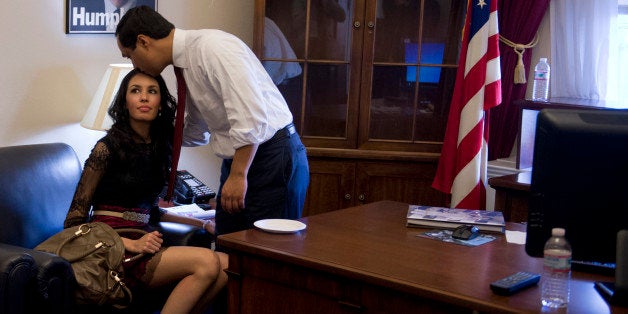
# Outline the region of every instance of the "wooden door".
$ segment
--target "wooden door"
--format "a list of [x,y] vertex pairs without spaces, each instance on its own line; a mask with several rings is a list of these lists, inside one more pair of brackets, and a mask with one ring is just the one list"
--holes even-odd
[[446,206],[447,198],[445,194],[432,188],[431,184],[435,174],[436,168],[436,162],[431,161],[427,162],[358,162],[356,169],[356,192],[360,204],[369,203],[382,200],[390,200],[414,204],[438,206]]
[[323,159],[309,158],[310,178],[310,183],[302,216],[308,216],[349,207],[354,206],[355,176],[355,162],[351,161],[347,161]]
[[359,127],[357,149],[439,153],[444,135],[456,73],[461,30],[463,25],[465,2],[448,0],[383,1],[367,0],[365,20],[367,28],[363,34],[362,87],[359,110]]
[[[302,70],[296,75],[277,83],[293,114],[296,128],[306,146],[311,147],[355,148],[357,134],[358,104],[360,89],[362,38],[361,34],[364,28],[361,24],[364,8],[364,0],[258,0],[256,7],[256,28],[263,28],[264,32],[256,31],[255,46],[263,64],[276,67],[297,65]],[[285,55],[273,53],[271,35],[279,32],[284,36],[292,53]],[[274,24],[275,33],[268,28]]]

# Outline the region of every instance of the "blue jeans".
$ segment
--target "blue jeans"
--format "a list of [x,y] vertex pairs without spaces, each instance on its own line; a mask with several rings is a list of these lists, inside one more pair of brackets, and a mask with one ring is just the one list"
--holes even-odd
[[259,146],[247,176],[248,184],[245,200],[245,207],[240,213],[230,214],[223,210],[221,205],[221,194],[222,188],[230,172],[232,159],[223,160],[221,171],[220,186],[217,196],[216,221],[216,235],[224,234],[252,228],[255,221],[262,219],[276,218],[297,219],[301,217],[309,181],[309,169],[306,150],[292,124],[280,130],[269,140]]

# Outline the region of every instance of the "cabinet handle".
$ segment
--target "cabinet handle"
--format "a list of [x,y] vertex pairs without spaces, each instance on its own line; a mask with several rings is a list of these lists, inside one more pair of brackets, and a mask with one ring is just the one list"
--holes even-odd
[[367,25],[368,27],[372,29],[373,27],[374,29],[375,24],[373,23],[375,22],[369,21]]
[[361,25],[362,24],[358,21],[355,21],[353,25],[354,25],[355,28],[359,28]]
[[360,194],[358,197],[359,201],[364,201],[365,199],[365,195],[364,194]]
[[351,199],[351,195],[347,193],[346,195],[345,193],[345,197],[344,195],[345,200],[350,200]]

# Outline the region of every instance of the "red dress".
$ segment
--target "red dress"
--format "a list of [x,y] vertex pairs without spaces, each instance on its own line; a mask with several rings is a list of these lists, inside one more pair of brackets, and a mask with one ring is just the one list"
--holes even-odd
[[[143,282],[148,282],[152,278],[156,265],[158,264],[162,254],[166,247],[162,247],[158,253],[149,255],[147,254],[138,259],[123,264],[124,270],[124,283],[131,288],[141,287],[145,286]],[[151,227],[146,223],[128,220],[122,218],[106,215],[94,215],[92,221],[97,222],[102,222],[106,223],[115,229],[124,228],[134,228],[144,230],[150,233]],[[141,214],[149,214],[149,211],[139,208],[126,208],[114,206],[100,205],[94,210],[100,210],[113,211],[122,213],[126,211],[135,212]],[[140,238],[141,234],[124,234],[123,237],[134,239]],[[124,258],[130,258],[138,254],[126,251]]]

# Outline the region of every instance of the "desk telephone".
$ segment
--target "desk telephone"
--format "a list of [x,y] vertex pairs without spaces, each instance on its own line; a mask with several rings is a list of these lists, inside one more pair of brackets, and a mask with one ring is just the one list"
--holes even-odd
[[174,196],[176,202],[182,204],[191,204],[189,203],[206,204],[211,199],[215,197],[216,193],[208,187],[202,182],[187,171],[185,170],[179,170],[177,173],[177,177]]

